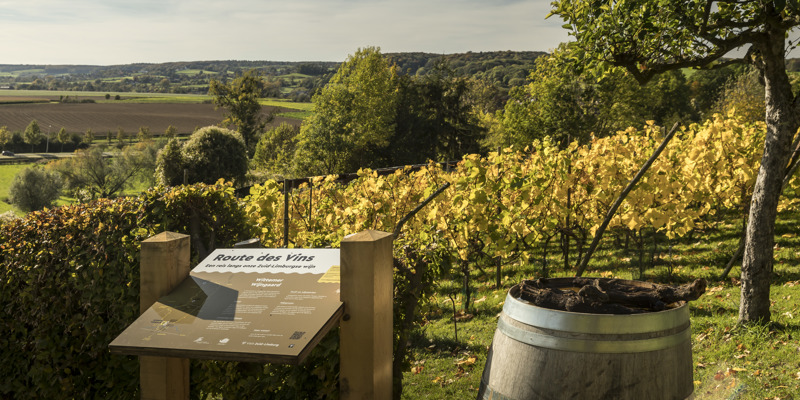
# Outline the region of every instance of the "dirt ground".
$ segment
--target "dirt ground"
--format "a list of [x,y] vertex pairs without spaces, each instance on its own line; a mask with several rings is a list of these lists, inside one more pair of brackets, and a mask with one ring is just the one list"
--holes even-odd
[[[169,125],[174,125],[180,134],[193,132],[195,128],[218,124],[223,118],[223,110],[215,110],[213,104],[147,104],[125,103],[51,103],[47,104],[0,104],[0,126],[7,126],[10,131],[22,131],[35,118],[43,132],[56,132],[63,127],[70,133],[82,133],[91,128],[96,137],[111,132],[114,136],[120,127],[128,134],[136,134],[142,126],[149,127],[151,134],[155,136],[163,134]],[[270,125],[278,125],[284,121],[298,126],[301,120],[289,118],[277,117]],[[269,112],[275,107],[264,107],[264,114]]]

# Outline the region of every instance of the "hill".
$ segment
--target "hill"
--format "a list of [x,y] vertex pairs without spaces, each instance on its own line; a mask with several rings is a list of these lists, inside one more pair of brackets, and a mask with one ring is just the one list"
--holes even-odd
[[[110,66],[76,65],[34,65],[0,64],[0,89],[55,90],[79,91],[207,94],[210,79],[228,79],[244,71],[255,69],[263,74],[267,82],[264,97],[288,98],[297,101],[309,101],[314,92],[325,85],[338,68],[340,63],[326,61],[306,62],[256,61],[226,60],[213,61],[172,62],[153,64],[142,63]],[[532,52],[498,51],[488,52],[451,54],[413,53],[388,53],[384,55],[403,73],[423,75],[429,72],[436,61],[443,58],[456,73],[482,79],[504,90],[523,82],[537,57],[546,53]]]

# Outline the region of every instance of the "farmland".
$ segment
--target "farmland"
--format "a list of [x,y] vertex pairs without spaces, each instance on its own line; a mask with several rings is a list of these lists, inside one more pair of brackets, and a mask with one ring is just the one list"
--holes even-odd
[[[222,110],[215,109],[214,105],[209,103],[207,96],[155,96],[151,94],[141,97],[130,97],[131,93],[126,93],[122,100],[105,100],[103,93],[66,93],[71,96],[79,95],[81,100],[86,99],[96,101],[88,103],[63,103],[58,101],[64,93],[41,91],[13,91],[0,93],[0,126],[7,126],[10,131],[22,131],[35,118],[44,131],[54,132],[63,127],[70,133],[81,133],[91,129],[97,136],[107,132],[115,132],[120,128],[129,133],[135,133],[143,126],[149,127],[151,132],[158,134],[164,132],[169,125],[175,126],[181,134],[191,133],[195,128],[217,124],[223,119]],[[269,105],[264,107],[263,113],[275,112],[279,113],[297,111],[302,107],[292,108]],[[300,123],[299,119],[279,115],[271,124],[275,125],[286,122],[296,125]]]

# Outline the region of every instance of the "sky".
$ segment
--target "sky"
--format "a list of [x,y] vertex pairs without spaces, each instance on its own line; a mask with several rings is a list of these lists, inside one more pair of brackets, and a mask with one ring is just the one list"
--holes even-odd
[[424,52],[444,54],[487,51],[550,51],[569,38],[558,16],[545,19],[550,10],[550,0],[211,0],[0,0],[0,64],[72,64],[105,65],[213,60],[322,61],[342,61],[359,48],[378,46],[383,53],[404,52]]

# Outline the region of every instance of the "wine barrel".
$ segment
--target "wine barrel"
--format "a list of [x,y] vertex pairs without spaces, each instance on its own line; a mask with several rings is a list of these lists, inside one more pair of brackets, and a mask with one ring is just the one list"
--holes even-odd
[[[688,398],[693,393],[693,373],[688,304],[663,311],[628,315],[590,314],[561,311],[542,308],[518,299],[519,289],[517,284],[507,295],[485,366],[478,395],[478,400],[581,399],[596,399],[667,400]],[[563,280],[565,287],[572,278],[557,278],[550,281]]]

